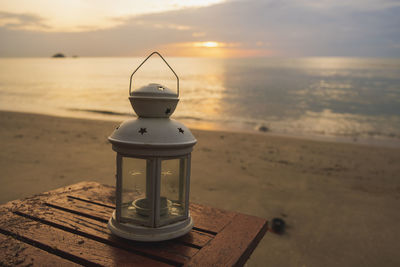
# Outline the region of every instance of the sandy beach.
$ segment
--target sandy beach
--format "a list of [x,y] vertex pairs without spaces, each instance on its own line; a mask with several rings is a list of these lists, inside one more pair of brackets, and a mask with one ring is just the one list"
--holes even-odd
[[[256,134],[246,133],[207,131],[194,129],[193,133],[198,140],[192,158],[191,201],[266,218],[281,217],[287,222],[286,234],[279,235],[268,232],[248,261],[247,266],[400,266],[400,231],[397,227],[400,220],[400,148],[394,148],[325,142],[275,136],[265,133]],[[0,168],[1,172],[0,203],[24,197],[82,181],[95,181],[114,186],[115,157],[107,138],[119,123],[115,122],[65,118],[22,113],[0,112]]]

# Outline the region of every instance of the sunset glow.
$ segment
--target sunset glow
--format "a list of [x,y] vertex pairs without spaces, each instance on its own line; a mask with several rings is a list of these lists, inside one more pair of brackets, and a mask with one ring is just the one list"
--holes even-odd
[[176,43],[160,46],[159,49],[165,51],[169,55],[173,56],[194,57],[201,57],[224,58],[228,58],[235,57],[233,58],[251,57],[268,56],[272,56],[277,55],[277,52],[272,51],[265,49],[247,49],[240,43],[228,43],[212,41],[206,41],[204,42],[198,42]]
[[221,46],[220,43],[211,41],[207,41],[209,42],[203,42],[195,43],[194,46],[197,47],[205,47],[212,48]]

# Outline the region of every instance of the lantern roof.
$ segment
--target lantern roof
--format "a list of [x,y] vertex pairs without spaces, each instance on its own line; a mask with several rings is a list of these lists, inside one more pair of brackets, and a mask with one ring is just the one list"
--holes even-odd
[[151,154],[152,149],[157,149],[170,150],[187,148],[191,150],[197,141],[189,129],[183,124],[175,120],[167,118],[140,118],[125,121],[118,127],[116,129],[108,139],[113,145],[113,149],[119,152],[124,152],[130,154],[139,153],[140,148],[146,150],[146,154]]

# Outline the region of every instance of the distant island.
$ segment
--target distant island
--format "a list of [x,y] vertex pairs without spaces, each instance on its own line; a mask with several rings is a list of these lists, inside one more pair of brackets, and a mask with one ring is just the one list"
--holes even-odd
[[65,55],[61,53],[57,53],[52,56],[54,58],[65,58]]

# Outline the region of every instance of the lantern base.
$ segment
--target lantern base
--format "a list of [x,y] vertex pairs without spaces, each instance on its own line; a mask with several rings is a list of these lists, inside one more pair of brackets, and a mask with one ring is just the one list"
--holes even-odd
[[123,238],[137,241],[152,242],[168,240],[182,236],[189,232],[193,226],[193,221],[190,215],[186,220],[180,221],[175,223],[160,227],[156,228],[147,227],[125,223],[121,223],[117,222],[116,217],[115,210],[108,223],[108,227],[111,232],[116,235]]

